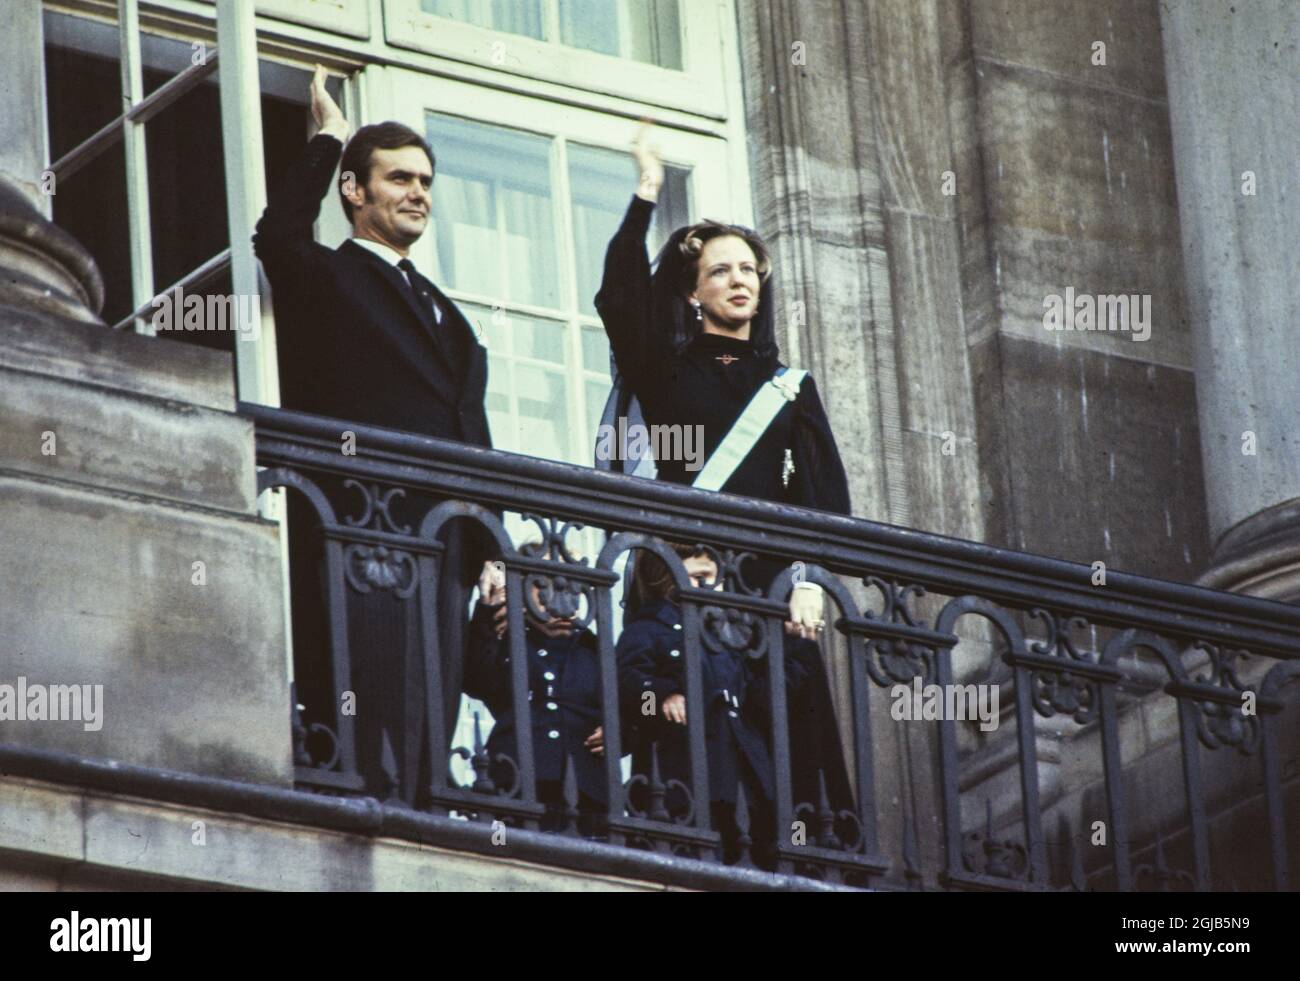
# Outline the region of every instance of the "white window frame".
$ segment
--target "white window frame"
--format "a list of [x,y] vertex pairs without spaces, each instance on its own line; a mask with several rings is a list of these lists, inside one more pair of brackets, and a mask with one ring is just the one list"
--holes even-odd
[[[370,0],[255,0],[254,9],[258,17],[265,17],[361,39],[368,39],[372,33]],[[216,0],[199,0],[206,5],[212,6]]]
[[[372,98],[385,93],[388,114],[424,135],[426,111],[542,136],[550,140],[553,218],[557,240],[561,307],[544,308],[458,290],[450,283],[437,284],[455,301],[558,322],[565,325],[567,420],[570,446],[593,446],[595,435],[586,422],[586,382],[599,374],[583,367],[581,333],[583,327],[603,328],[598,317],[581,311],[577,292],[567,149],[570,142],[614,151],[627,155],[627,200],[635,191],[636,175],[630,152],[639,121],[511,93],[391,67],[372,66],[366,75],[383,75],[382,81],[366,86]],[[667,164],[690,170],[689,191],[692,221],[702,216],[748,222],[748,181],[730,179],[733,155],[726,139],[661,127],[654,137]],[[420,269],[434,269],[434,237],[426,234],[411,247],[411,258]],[[494,432],[494,443],[504,448],[514,440],[499,439]],[[537,361],[537,366],[555,369],[554,363]],[[533,364],[529,359],[512,358],[519,363]],[[527,452],[526,448],[509,447],[513,452]],[[567,462],[590,463],[590,459],[575,459]],[[431,143],[437,154],[436,132]]]
[[[587,92],[598,92],[719,119],[726,118],[728,108],[725,60],[728,53],[727,26],[734,32],[734,11],[731,0],[681,0],[682,70],[669,69],[627,58],[617,57],[559,43],[555,24],[546,26],[551,38],[540,40],[426,13],[421,9],[420,0],[384,0],[385,35],[389,45],[415,50],[497,71],[530,77],[545,82],[557,83]],[[730,107],[739,114],[740,106]]]

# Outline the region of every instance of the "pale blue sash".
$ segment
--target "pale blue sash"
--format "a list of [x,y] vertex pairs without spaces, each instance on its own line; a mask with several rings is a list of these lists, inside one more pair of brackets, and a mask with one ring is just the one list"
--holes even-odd
[[716,491],[721,489],[748,455],[786,403],[795,401],[807,372],[780,367],[769,381],[760,387],[726,436],[691,485],[697,488]]

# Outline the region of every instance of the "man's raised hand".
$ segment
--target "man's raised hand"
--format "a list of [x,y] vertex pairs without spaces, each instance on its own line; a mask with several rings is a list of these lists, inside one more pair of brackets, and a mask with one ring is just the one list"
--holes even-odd
[[335,137],[341,142],[346,143],[349,131],[348,123],[341,110],[327,90],[326,85],[327,74],[322,66],[317,63],[310,88],[312,113],[318,128],[318,132]]

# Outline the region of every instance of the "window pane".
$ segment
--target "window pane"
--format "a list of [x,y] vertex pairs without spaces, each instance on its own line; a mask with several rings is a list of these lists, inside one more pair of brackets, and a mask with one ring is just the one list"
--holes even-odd
[[678,70],[682,69],[682,51],[678,0],[559,0],[561,42],[572,46]]
[[485,395],[485,408],[494,447],[502,450],[513,451],[518,444],[518,437],[510,406],[510,364],[507,358],[491,354],[488,360],[488,386]]
[[503,316],[494,316],[492,311],[462,303],[462,309],[469,316],[468,311],[472,309],[475,315],[473,321],[480,343],[495,353],[508,355],[512,349],[509,323]]
[[515,356],[530,358],[551,362],[562,366],[565,362],[565,326],[561,323],[524,318],[517,319],[511,316],[511,328],[514,340]]
[[461,21],[490,29],[541,39],[543,15],[542,0],[421,0],[421,9],[427,13]]
[[655,218],[649,233],[649,244],[652,254],[656,254],[674,230],[689,223],[691,211],[689,199],[689,171],[669,165],[665,167],[665,180],[660,190],[655,211]]
[[571,459],[567,421],[567,400],[564,373],[516,363],[514,368],[519,408],[519,446],[511,448],[516,452],[549,459],[576,462]]
[[565,323],[532,317],[501,308],[493,309],[471,303],[460,303],[460,307],[483,344],[496,356],[519,358],[530,358],[552,362],[561,366],[565,366]]
[[[568,435],[565,342],[566,324],[462,302],[460,308],[489,349],[488,382],[485,402],[494,446],[499,449],[552,459],[569,460],[572,441]],[[553,362],[556,370],[520,363],[519,358],[533,358]]]
[[438,160],[432,194],[436,280],[453,289],[477,293],[505,301],[552,307],[558,306],[557,250],[552,211],[550,169],[550,141],[543,137],[427,113],[426,133]]
[[470,323],[479,342],[494,355],[509,357],[513,351],[511,324],[503,309],[495,310],[475,304],[462,302],[458,305]]
[[[635,170],[630,154],[570,143],[568,155],[573,202],[574,247],[579,308],[584,313],[595,315],[594,299],[602,276],[605,250],[623,217],[634,190]],[[689,171],[670,166],[665,168],[665,180],[655,211],[648,242],[652,257],[674,229],[688,223],[687,187]]]
[[611,383],[588,380],[585,384],[587,421],[587,431],[593,448],[604,408],[607,401],[611,387]]
[[115,60],[96,57],[85,52],[46,44],[45,51],[47,85],[46,92],[51,160],[57,160],[113,120],[122,110],[119,63]]
[[582,330],[583,367],[589,371],[599,372],[603,374],[609,370],[609,344],[603,329],[588,327]]

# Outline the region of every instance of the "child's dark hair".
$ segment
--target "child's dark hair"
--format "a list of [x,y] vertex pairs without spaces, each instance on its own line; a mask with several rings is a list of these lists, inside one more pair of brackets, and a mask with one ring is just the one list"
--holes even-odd
[[[667,564],[656,553],[641,549],[636,551],[631,581],[626,600],[626,607],[631,613],[647,603],[664,600],[677,601],[677,589],[672,573]],[[670,547],[684,560],[703,551],[695,545],[670,543]]]

